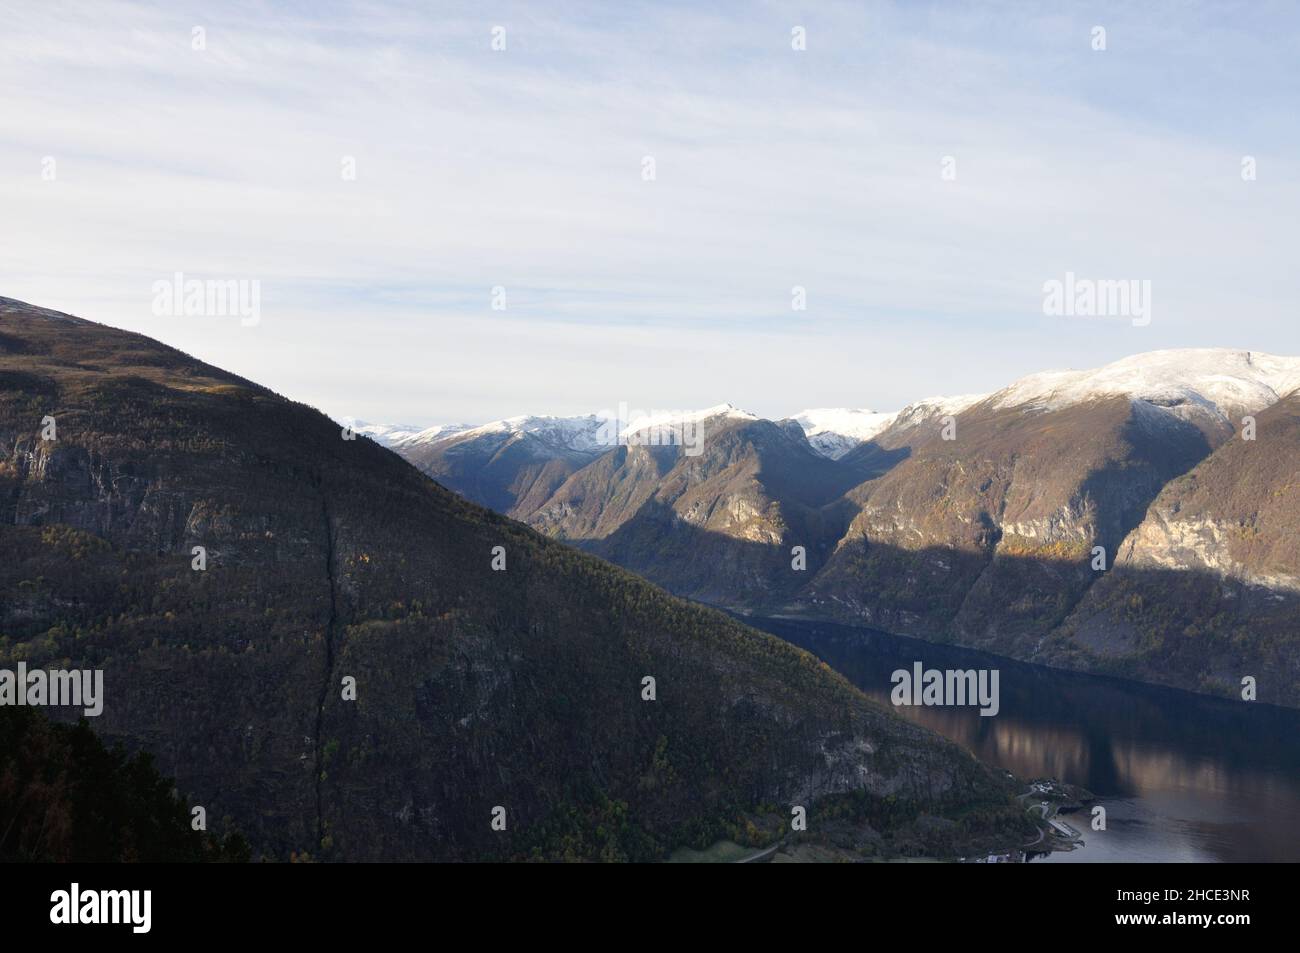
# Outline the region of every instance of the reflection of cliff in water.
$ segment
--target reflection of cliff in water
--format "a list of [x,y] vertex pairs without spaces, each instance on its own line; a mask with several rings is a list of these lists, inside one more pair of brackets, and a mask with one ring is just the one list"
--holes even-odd
[[[897,712],[958,742],[986,762],[1010,770],[1023,780],[1046,775],[1084,786],[1105,799],[1134,799],[1120,809],[1117,820],[1160,840],[1161,847],[1187,859],[1300,859],[1300,711],[1201,696],[1176,690],[1034,666],[971,650],[835,624],[746,618],[748,622],[815,653],[878,702],[890,708],[891,673],[919,661],[928,669],[999,668],[1001,712],[993,717],[980,717],[977,708],[899,707]],[[1159,824],[1170,825],[1170,830],[1152,831]]]

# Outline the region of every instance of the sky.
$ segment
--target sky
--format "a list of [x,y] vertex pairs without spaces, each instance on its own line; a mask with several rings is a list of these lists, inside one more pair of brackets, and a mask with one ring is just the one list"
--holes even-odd
[[[1293,3],[590,3],[49,3],[0,3],[0,295],[144,333],[340,418],[423,424],[484,421],[525,413],[578,414],[607,408],[688,409],[728,402],[769,418],[827,405],[891,410],[928,395],[989,392],[1035,370],[1093,366],[1148,349],[1215,346],[1300,355],[1296,256],[1300,192],[1300,6]],[[1124,314],[1045,314],[1045,283],[1077,279],[1149,283],[1149,323]],[[158,286],[179,273],[188,281],[236,282],[259,293],[256,321],[160,304]]]

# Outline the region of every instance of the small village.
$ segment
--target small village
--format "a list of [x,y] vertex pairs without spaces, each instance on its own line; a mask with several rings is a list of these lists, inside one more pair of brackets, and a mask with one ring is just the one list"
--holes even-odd
[[1038,834],[1035,839],[1014,850],[977,857],[962,858],[964,863],[1024,863],[1036,856],[1058,851],[1073,851],[1084,844],[1083,835],[1076,826],[1066,821],[1061,815],[1075,813],[1096,800],[1096,796],[1085,789],[1049,778],[1031,780],[1029,790],[1017,797],[1038,828]]

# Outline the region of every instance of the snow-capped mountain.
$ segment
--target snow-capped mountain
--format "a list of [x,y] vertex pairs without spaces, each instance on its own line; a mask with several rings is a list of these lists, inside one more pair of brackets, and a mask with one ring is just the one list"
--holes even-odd
[[[403,451],[453,442],[458,444],[481,438],[499,441],[526,435],[538,443],[544,453],[547,447],[561,453],[599,453],[615,445],[630,443],[680,443],[680,433],[708,421],[755,421],[762,418],[727,402],[700,410],[640,412],[626,418],[602,413],[579,416],[522,415],[478,425],[454,424],[420,428],[410,425],[387,425],[356,422],[354,429],[392,448]],[[805,410],[788,419],[800,426],[815,451],[830,459],[840,459],[847,451],[892,427],[910,427],[937,414],[958,413],[984,395],[929,398],[909,405],[900,411],[888,412],[843,408],[821,408]]]
[[601,445],[601,430],[607,421],[595,415],[572,417],[522,415],[478,425],[466,424],[441,424],[423,428],[412,425],[388,425],[357,421],[352,425],[355,432],[369,436],[384,445],[396,449],[408,449],[442,443],[458,437],[496,437],[507,438],[513,435],[529,435],[558,449],[583,452],[597,450]]
[[407,450],[455,441],[459,444],[481,439],[498,442],[525,435],[542,448],[550,448],[563,453],[598,453],[622,443],[652,440],[654,434],[664,434],[709,420],[758,420],[757,416],[725,402],[702,410],[635,412],[624,417],[604,412],[579,416],[521,415],[478,425],[456,424],[434,426],[422,429],[411,425],[383,425],[358,421],[352,426],[356,432],[365,434],[394,449]]
[[579,416],[521,415],[463,429],[452,433],[433,434],[419,443],[438,443],[454,437],[460,440],[470,440],[483,437],[506,437],[528,435],[543,444],[561,451],[586,453],[597,452],[610,444],[611,418],[596,414]]
[[999,407],[1023,406],[1036,410],[1055,410],[1093,400],[1122,395],[1163,409],[1184,420],[1207,416],[1231,424],[1239,423],[1238,415],[1255,413],[1277,402],[1280,398],[1300,388],[1300,358],[1282,357],[1242,350],[1209,348],[1162,350],[1135,355],[1095,369],[1045,372],[1026,376],[993,395],[992,402]]
[[431,428],[389,445],[426,473],[477,502],[521,518],[546,501],[568,476],[618,447],[640,445],[678,445],[692,455],[711,430],[733,422],[756,421],[760,419],[727,403],[695,412],[643,412],[621,407],[614,411],[577,416],[522,415],[471,427]]
[[416,446],[448,439],[458,434],[472,429],[472,425],[464,424],[443,424],[424,428],[408,435],[394,435],[394,446],[400,447],[407,446]]
[[909,404],[894,415],[887,428],[882,428],[881,434],[886,429],[893,431],[903,431],[935,418],[959,414],[986,398],[987,394],[969,394],[963,395],[930,397]]
[[[1231,662],[1242,630],[1295,647],[1280,663],[1256,654],[1249,663],[1279,678],[1300,661],[1300,639],[1287,643],[1300,607],[1300,558],[1293,488],[1300,457],[1300,359],[1232,349],[1189,349],[1143,353],[1095,369],[1054,371],[1026,376],[993,393],[919,399],[894,412],[821,407],[773,422],[725,403],[693,412],[511,418],[476,427],[385,434],[411,463],[460,494],[632,570],[681,595],[756,612],[803,613],[947,639],[1013,656],[1108,670],[1121,662],[1140,677],[1194,687]],[[796,544],[808,555],[806,574],[791,572],[789,554]],[[1241,440],[1242,416],[1257,415],[1258,440]],[[686,443],[685,434],[703,443],[675,453],[640,444]],[[1213,640],[1189,636],[1204,627]]]
[[896,412],[878,412],[866,409],[828,408],[815,408],[802,411],[790,418],[802,428],[811,445],[822,455],[832,459],[838,459],[858,444],[870,439],[890,426],[898,416]]
[[[1121,655],[1140,677],[1192,686],[1203,685],[1210,651],[1227,652],[1237,625],[1223,607],[1240,606],[1242,629],[1283,639],[1300,606],[1300,588],[1293,483],[1300,452],[1300,359],[1232,349],[1189,349],[1142,353],[1099,368],[1035,373],[992,393],[926,398],[889,413],[853,408],[813,408],[774,422],[725,403],[693,412],[511,418],[471,428],[384,433],[411,463],[456,492],[628,568],[684,596],[755,611],[805,613],[949,639],[1015,656],[1103,669]],[[639,444],[685,443],[687,434],[703,441],[696,454],[665,452]],[[1215,601],[1222,585],[1265,587],[1265,602],[1240,594]],[[807,574],[789,572],[788,552],[797,544],[808,554]],[[1217,633],[1214,644],[1187,637],[1183,617]],[[1243,442],[1238,435],[1245,415],[1258,415],[1259,440]],[[1108,571],[1093,568],[1098,551],[1106,553]],[[941,422],[950,415],[959,421],[950,437]],[[1141,634],[1130,622],[1144,612]]]
[[370,437],[380,444],[394,449],[428,443],[447,438],[470,429],[470,425],[460,424],[438,425],[426,428],[406,424],[389,425],[355,421],[351,425],[354,432]]
[[628,443],[647,442],[665,443],[680,442],[680,437],[676,440],[668,439],[708,421],[754,421],[760,418],[729,403],[724,403],[706,409],[694,411],[658,411],[640,414],[626,422],[619,432],[620,441]]
[[987,396],[979,394],[927,398],[910,404],[898,411],[885,413],[862,409],[824,408],[805,410],[790,418],[802,428],[809,442],[818,453],[831,459],[839,460],[863,443],[888,433],[897,434],[933,418],[960,413]]
[[619,421],[601,413],[574,417],[523,415],[476,426],[444,429],[430,428],[394,448],[419,469],[469,498],[505,513],[528,501],[544,501],[568,475],[592,462],[618,443]]
[[[918,400],[897,411],[885,412],[854,408],[811,408],[786,418],[798,424],[817,453],[836,461],[864,442],[888,435],[895,436],[932,418],[958,414],[987,398],[994,408],[1024,407],[1033,411],[1051,411],[1105,397],[1126,396],[1184,420],[1208,419],[1235,427],[1242,414],[1259,412],[1300,387],[1300,359],[1234,349],[1176,349],[1142,353],[1095,369],[1047,371],[1029,375],[994,393],[932,397]],[[638,434],[676,430],[713,418],[756,421],[758,417],[727,402],[697,411],[637,413],[628,420],[607,412],[578,416],[522,415],[478,425],[454,424],[424,428],[358,422],[353,428],[392,448],[405,450],[479,438],[506,439],[527,434],[537,453],[597,454]]]

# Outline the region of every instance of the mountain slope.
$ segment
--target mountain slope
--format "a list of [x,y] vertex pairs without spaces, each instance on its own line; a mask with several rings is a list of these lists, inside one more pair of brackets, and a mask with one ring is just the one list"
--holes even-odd
[[112,863],[245,862],[250,858],[246,842],[236,831],[226,831],[224,836],[193,830],[190,807],[175,796],[172,780],[159,775],[147,753],[128,758],[121,750],[107,750],[85,721],[72,725],[52,723],[35,708],[3,706],[0,715],[0,863]]
[[[714,603],[736,605],[790,595],[822,562],[844,527],[837,511],[823,509],[866,474],[862,469],[838,465],[814,451],[798,426],[720,415],[704,419],[701,452],[692,456],[673,446],[620,446],[569,477],[546,502],[527,517],[529,524],[553,537],[574,542],[679,593]],[[808,567],[804,572],[792,572],[792,547],[804,546]]]
[[[145,338],[0,298],[0,665],[102,668],[107,699],[96,730],[146,750],[212,818],[231,816],[259,851],[280,859],[295,851],[329,859],[652,858],[686,842],[700,846],[741,828],[745,811],[855,794],[893,850],[938,849],[916,817],[1006,804],[1004,783],[956,747],[875,707],[812,657],[462,500],[368,439],[347,440],[325,416]],[[656,678],[657,700],[642,700],[643,677]],[[493,547],[504,547],[506,570],[492,570]],[[207,569],[192,569],[197,546],[206,547]],[[491,828],[495,807],[505,808],[506,830]],[[41,438],[47,415],[57,424],[56,440]],[[343,698],[344,678],[355,678],[355,701]]]
[[1092,581],[1093,546],[1103,546],[1112,558],[1124,536],[1167,481],[1190,468],[1210,451],[1202,432],[1176,418],[1153,423],[1146,410],[1118,397],[1071,406],[1049,413],[1029,413],[984,401],[957,416],[954,440],[944,440],[936,422],[903,462],[850,494],[862,506],[823,572],[810,585],[807,596],[812,603],[900,631],[931,635],[950,632],[957,640],[1012,654],[1026,654],[1040,635],[1058,623]]
[[1186,475],[1166,486],[1122,545],[1114,570],[1100,579],[1043,650],[1046,656],[1106,670],[1139,668],[1155,680],[1184,683],[1232,695],[1239,694],[1243,675],[1257,678],[1260,699],[1300,705],[1300,640],[1295,629],[1300,616],[1300,394],[1293,394],[1258,413],[1255,441],[1232,438]]
[[[1300,360],[1240,351],[1190,350],[1142,354],[1093,371],[1048,373],[1023,379],[956,415],[954,439],[945,441],[932,420],[909,445],[907,459],[846,495],[860,510],[826,567],[800,596],[805,611],[864,620],[891,629],[961,642],[1020,657],[1235,695],[1229,668],[1273,675],[1260,697],[1277,703],[1300,704],[1295,672],[1296,643],[1283,620],[1292,607],[1288,581],[1300,575],[1300,558],[1285,536],[1300,503],[1288,489],[1291,439],[1284,421],[1294,398],[1283,397],[1300,382]],[[1243,441],[1236,433],[1248,414],[1269,427],[1270,443]],[[1254,597],[1219,596],[1215,573],[1254,585]],[[1203,486],[1200,495],[1185,496],[1187,486]],[[1247,546],[1239,540],[1255,533],[1260,540]]]
[[404,457],[421,470],[472,501],[513,516],[527,515],[534,504],[544,500],[570,475],[605,449],[600,438],[608,422],[594,415],[576,418],[522,416],[471,428],[435,427],[393,445]]

